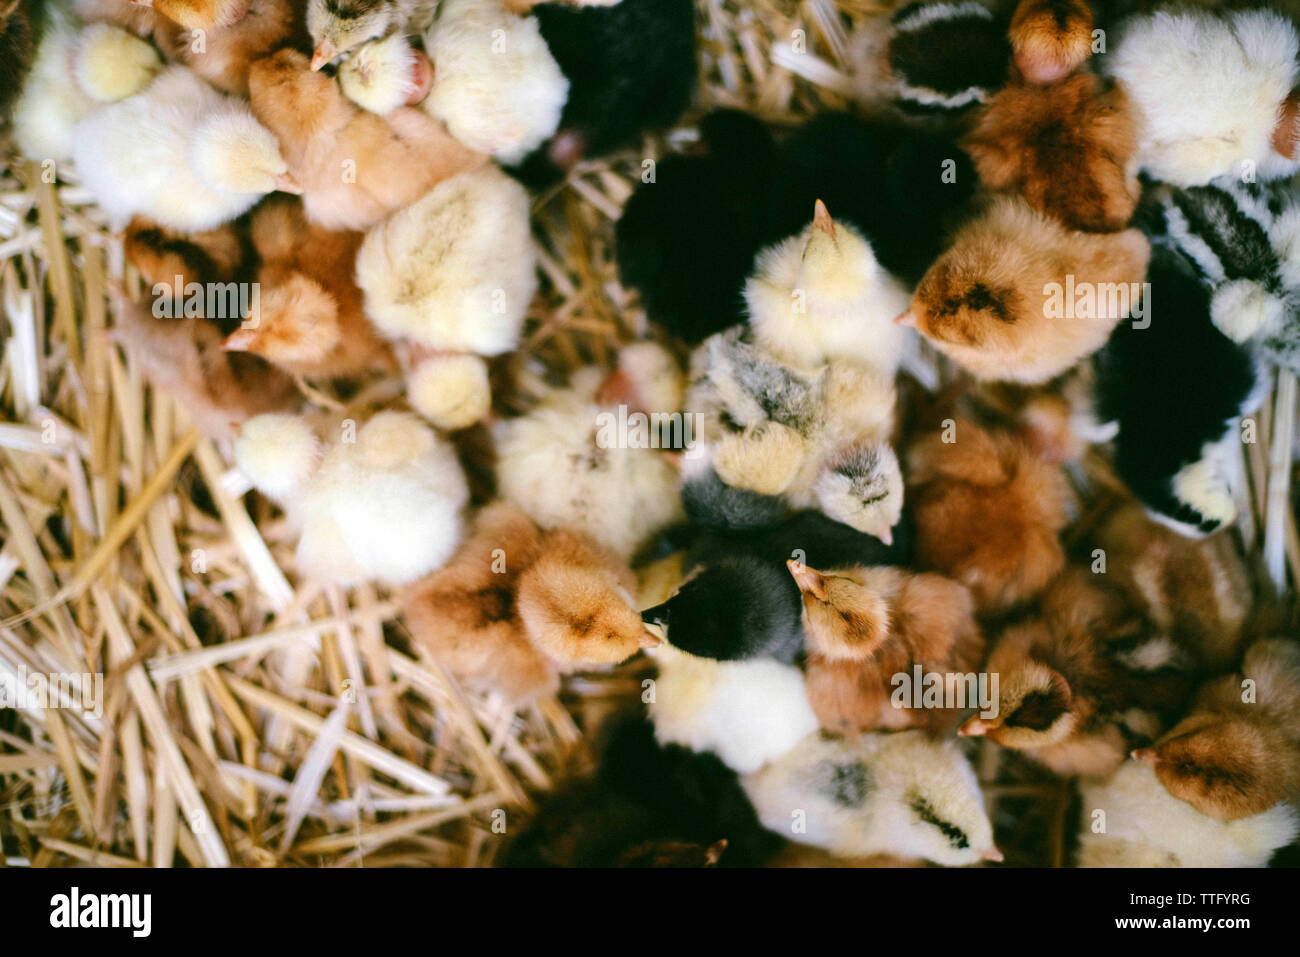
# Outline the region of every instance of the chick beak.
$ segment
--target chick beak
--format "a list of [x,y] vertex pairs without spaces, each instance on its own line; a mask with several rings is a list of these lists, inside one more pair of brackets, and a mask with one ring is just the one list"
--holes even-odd
[[662,645],[664,640],[661,634],[657,632],[662,631],[662,626],[657,625],[645,624],[644,628],[640,641],[640,647],[644,649],[649,648],[656,648]]
[[231,352],[246,352],[251,350],[255,340],[255,329],[241,327],[230,334],[221,344],[221,350]]
[[991,846],[981,852],[981,859],[992,862],[1000,863],[1004,861],[1004,856],[996,846]]
[[878,539],[886,546],[892,546],[893,542],[892,528],[886,528],[877,535]]
[[917,324],[915,315],[909,310],[900,314],[893,319],[894,324],[915,328]]
[[815,202],[814,218],[813,221],[813,229],[823,233],[833,240],[835,237],[835,228],[834,223],[823,201],[819,199]]
[[825,601],[827,596],[824,577],[821,573],[794,559],[787,560],[787,566],[801,591],[814,597],[821,601]]
[[1157,752],[1152,748],[1134,749],[1130,754],[1131,758],[1149,765],[1155,765],[1157,758]]
[[310,66],[312,71],[318,71],[337,56],[337,52],[331,43],[323,41],[316,48],[313,54]]
[[992,725],[988,722],[977,717],[972,717],[961,726],[958,730],[959,736],[983,736],[991,729]]
[[278,175],[274,178],[275,190],[276,191],[298,195],[305,193],[303,188],[291,173],[286,172]]

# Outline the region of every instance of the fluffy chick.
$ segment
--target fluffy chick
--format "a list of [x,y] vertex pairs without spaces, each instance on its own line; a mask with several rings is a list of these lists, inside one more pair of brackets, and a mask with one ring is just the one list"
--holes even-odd
[[552,693],[559,688],[558,672],[553,662],[528,640],[518,613],[516,596],[522,572],[534,562],[542,549],[542,533],[526,515],[512,506],[496,503],[479,512],[471,534],[448,563],[413,586],[403,600],[403,616],[412,637],[454,675],[472,687],[495,688],[514,703],[523,703]]
[[1168,792],[1211,818],[1228,821],[1260,814],[1282,801],[1294,802],[1300,795],[1300,648],[1292,641],[1278,639],[1258,642],[1247,650],[1240,674],[1219,678],[1202,689],[1190,714],[1151,747],[1135,751],[1132,756],[1150,765]]
[[413,106],[424,100],[430,90],[433,75],[432,66],[426,54],[412,46],[404,35],[394,34],[388,37],[363,43],[340,66],[337,74],[340,88],[350,100],[370,112],[385,116],[404,105]]
[[1300,100],[1294,92],[1300,78],[1297,56],[1300,46],[1295,27],[1284,15],[1267,9],[1218,11],[1172,8],[1138,16],[1126,21],[1103,65],[1125,87],[1139,115],[1139,162],[1154,178],[1179,186],[1198,186],[1224,174],[1241,175],[1248,171],[1262,181],[1291,176],[1300,168]]
[[362,294],[354,278],[354,264],[363,234],[331,231],[307,222],[301,201],[295,197],[276,197],[259,206],[252,218],[252,240],[262,263],[256,276],[260,291],[257,313],[224,341],[223,349],[256,353],[291,374],[323,378],[353,375],[373,369],[391,369],[396,365],[387,343],[379,337],[363,310]]
[[763,824],[775,832],[846,858],[886,853],[908,859],[919,858],[950,867],[1003,859],[993,842],[993,834],[975,774],[954,741],[938,742],[917,731],[854,736],[837,739],[814,733],[759,772],[742,777],[742,783]]
[[1123,322],[1093,362],[1096,415],[1100,422],[1116,424],[1114,463],[1118,475],[1154,517],[1187,537],[1207,535],[1232,522],[1237,512],[1229,481],[1236,468],[1237,420],[1256,405],[1259,377],[1252,355],[1217,329],[1212,321],[1210,293],[1180,254],[1156,246],[1147,278],[1151,294],[1142,322]]
[[95,23],[82,29],[58,6],[47,11],[47,22],[20,97],[14,108],[13,125],[16,144],[29,159],[64,161],[73,158],[74,132],[79,122],[103,103],[114,102],[142,91],[161,68],[161,60],[152,46],[132,33],[108,23]]
[[245,0],[246,13],[236,21],[213,29],[205,28],[202,45],[195,44],[194,27],[176,23],[160,22],[154,32],[154,39],[169,61],[184,64],[221,91],[244,98],[248,97],[248,74],[251,63],[285,45],[303,45],[307,36],[302,6],[294,0]]
[[984,184],[993,189],[1014,191],[1025,198],[1031,206],[1075,229],[1104,232],[1122,229],[1131,219],[1140,194],[1135,157],[1138,137],[1126,94],[1121,87],[1106,84],[1088,71],[1047,86],[1010,85],[993,96],[977,115],[974,127],[962,140]]
[[542,3],[533,11],[547,48],[570,85],[556,135],[533,151],[513,171],[534,186],[563,177],[580,158],[600,155],[629,141],[641,131],[671,124],[689,104],[696,77],[695,6],[692,0],[622,0],[617,4],[572,6],[555,3]]
[[665,643],[649,651],[659,667],[648,706],[657,739],[662,745],[677,744],[696,752],[712,752],[726,765],[741,774],[751,773],[790,750],[819,726],[810,705],[800,670],[769,658],[727,661],[696,657]]
[[891,567],[840,568],[826,573],[791,559],[788,567],[802,593],[802,617],[809,652],[806,663],[808,696],[823,728],[844,734],[876,729],[940,724],[955,717],[950,711],[916,712],[888,707],[894,674],[908,674],[916,663],[927,672],[962,673],[975,670],[982,658],[984,642],[973,616],[974,606],[968,589],[955,581],[930,573],[913,574]]
[[1120,596],[1080,569],[1068,569],[1043,595],[1038,616],[1009,626],[993,644],[984,670],[998,676],[997,714],[993,717],[973,716],[959,729],[962,735],[984,735],[1003,747],[1018,750],[1061,775],[1109,776],[1122,764],[1130,747],[1129,733],[1150,738],[1181,708],[1190,686],[1174,646],[1166,639],[1142,640],[1140,624]]
[[[959,231],[948,249],[927,272],[918,285],[909,312],[899,320],[917,328],[946,356],[980,378],[1036,384],[1052,379],[1103,346],[1111,332],[1125,316],[1131,290],[1137,290],[1145,276],[1151,249],[1144,235],[1135,228],[1112,234],[1089,234],[1070,231],[1030,207],[1022,198],[1001,197],[992,200],[985,211]],[[1076,302],[1065,302],[1066,279],[1071,276]],[[1107,295],[1105,291],[1117,289],[1124,295]]]
[[171,228],[188,231],[206,231],[240,216],[265,195],[278,189],[297,190],[274,136],[253,117],[246,104],[219,94],[184,66],[166,68],[141,93],[99,109],[77,124],[72,153],[85,186],[120,229],[135,215],[143,215]]
[[803,232],[759,253],[754,274],[746,284],[744,293],[750,322],[757,343],[783,361],[806,368],[815,367],[835,358],[850,358],[867,365],[881,377],[891,380],[901,358],[905,334],[890,321],[907,308],[907,291],[877,263],[870,246],[854,228],[833,222],[824,204],[817,201],[812,222]]
[[[599,402],[598,395],[605,374],[593,367],[575,372],[568,387],[554,390],[525,415],[498,423],[495,432],[498,461],[498,486],[501,497],[518,505],[545,528],[562,527],[580,531],[627,560],[654,533],[680,519],[682,514],[677,473],[657,448],[631,446],[621,449],[611,431],[618,407]],[[644,409],[648,412],[672,412],[676,409]]]
[[987,431],[969,420],[956,420],[954,442],[945,442],[946,435],[930,431],[919,436],[907,452],[909,488],[907,496],[916,524],[916,561],[919,568],[939,572],[965,584],[971,591],[980,614],[1003,611],[1037,596],[1064,566],[1065,558],[1058,536],[1067,523],[1071,497],[1068,483],[1059,465],[1044,459],[1011,434]]
[[1011,19],[1009,37],[1016,66],[1023,77],[1032,84],[1053,84],[1069,75],[1092,54],[1094,16],[1087,0],[1020,0]]
[[291,48],[253,62],[249,74],[249,93],[253,114],[275,134],[294,177],[302,186],[308,219],[326,228],[360,230],[372,226],[393,211],[407,207],[445,179],[482,165],[488,158],[459,144],[441,125],[415,108],[401,108],[382,118],[359,108],[345,97],[331,77],[310,71],[306,56]]
[[226,354],[220,347],[223,332],[215,322],[199,317],[182,319],[158,318],[146,304],[128,302],[120,298],[113,336],[137,363],[153,386],[172,395],[204,432],[218,438],[229,438],[235,425],[263,413],[288,411],[297,404],[298,393],[291,379],[256,356]]
[[615,230],[620,281],[627,288],[637,290],[649,318],[691,345],[744,320],[742,291],[764,237],[765,208],[753,198],[767,194],[777,154],[770,134],[759,119],[737,110],[714,110],[700,121],[700,141],[693,152],[667,156],[657,163],[653,180],[641,183],[625,205]]
[[[1084,824],[1079,835],[1078,866],[1087,867],[1265,867],[1274,851],[1292,842],[1300,832],[1300,817],[1293,808],[1283,804],[1253,816],[1225,823],[1203,814],[1165,790],[1153,769],[1136,760],[1127,761],[1109,781],[1086,783],[1081,792]],[[1104,811],[1104,829],[1098,827],[1097,811]]]
[[316,47],[310,62],[311,70],[316,71],[366,41],[405,31],[419,33],[428,27],[438,6],[438,0],[307,0],[307,28]]
[[1231,535],[1216,535],[1201,539],[1187,538],[1148,518],[1139,504],[1128,504],[1113,511],[1100,526],[1093,542],[1106,553],[1107,571],[1159,632],[1167,635],[1193,656],[1198,667],[1216,673],[1233,666],[1240,656],[1247,620],[1254,605],[1250,577],[1238,548]]
[[436,67],[425,108],[467,147],[489,154],[503,164],[514,165],[555,135],[571,86],[546,44],[537,17],[521,17],[507,10],[500,0],[443,0],[436,25],[429,35],[428,52]]
[[338,424],[339,438],[319,439],[306,419],[292,416],[259,416],[245,423],[235,444],[236,461],[255,486],[278,501],[301,533],[296,554],[301,572],[347,586],[368,580],[395,585],[411,582],[444,564],[453,555],[462,535],[462,511],[468,500],[468,487],[454,449],[412,414],[391,411],[378,413],[358,428],[348,420]]

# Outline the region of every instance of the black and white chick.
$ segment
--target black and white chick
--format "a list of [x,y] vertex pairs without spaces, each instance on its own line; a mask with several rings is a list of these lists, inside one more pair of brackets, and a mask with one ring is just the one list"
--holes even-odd
[[1232,521],[1237,513],[1230,480],[1236,469],[1235,444],[1238,419],[1257,404],[1261,378],[1250,352],[1224,335],[1213,323],[1210,291],[1181,254],[1157,243],[1153,248],[1142,320],[1123,320],[1093,360],[1097,417],[1116,426],[1114,456],[1115,470],[1154,518],[1187,536],[1208,535]]
[[311,63],[312,70],[317,70],[368,41],[404,32],[419,33],[431,23],[439,0],[307,0],[307,27],[315,46]]

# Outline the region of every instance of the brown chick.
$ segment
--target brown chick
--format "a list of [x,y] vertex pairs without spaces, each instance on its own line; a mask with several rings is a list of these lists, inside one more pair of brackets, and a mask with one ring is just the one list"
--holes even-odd
[[1008,627],[994,643],[984,670],[998,678],[998,714],[993,717],[973,716],[958,730],[961,735],[985,735],[999,745],[1022,752],[1062,776],[1080,775],[1106,777],[1128,757],[1130,732],[1150,739],[1160,732],[1165,718],[1180,709],[1191,686],[1186,674],[1173,668],[1168,644],[1157,640],[1144,647],[1132,648],[1141,624],[1116,590],[1102,585],[1087,571],[1068,567],[1043,595],[1038,616]]
[[362,294],[355,280],[355,256],[365,234],[333,231],[308,222],[300,198],[287,196],[268,199],[252,214],[252,241],[262,263],[257,275],[259,294],[257,319],[234,331],[224,342],[224,349],[255,353],[294,375],[324,378],[354,375],[374,369],[394,371],[397,363],[387,342],[379,336],[364,312]]
[[1158,631],[1170,636],[1178,645],[1191,654],[1199,667],[1212,674],[1231,668],[1239,658],[1253,601],[1253,587],[1239,548],[1231,535],[1221,534],[1201,539],[1190,539],[1149,518],[1142,507],[1132,502],[1113,511],[1097,532],[1094,543],[1104,551],[1107,573],[1120,585]]
[[182,63],[222,91],[244,98],[248,97],[248,74],[252,62],[268,55],[282,46],[306,46],[311,42],[307,31],[304,5],[290,0],[256,0],[243,17],[227,26],[206,31],[199,45],[191,28],[175,23],[160,22],[154,31],[154,39],[168,61]]
[[647,632],[632,597],[637,587],[635,577],[624,561],[582,535],[562,529],[546,533],[539,558],[521,574],[518,593],[519,614],[530,641],[564,671],[620,662],[634,655],[642,647],[660,643]]
[[1109,84],[1087,71],[1046,86],[1015,84],[1003,88],[980,109],[972,131],[962,140],[982,182],[991,189],[1013,191],[1024,197],[1032,207],[1075,229],[1100,232],[1121,230],[1132,217],[1140,194],[1135,157],[1137,146],[1136,124],[1125,91],[1117,85]]
[[1140,295],[1151,250],[1145,237],[1136,228],[1108,234],[1076,233],[1038,212],[1019,197],[999,196],[957,233],[952,243],[918,283],[910,309],[896,320],[914,326],[955,363],[981,378],[1036,384],[1052,379],[1101,347]]
[[252,64],[249,76],[250,103],[257,119],[277,136],[282,154],[294,178],[303,187],[306,216],[314,223],[328,229],[362,230],[426,194],[438,182],[486,163],[487,157],[461,146],[442,125],[417,108],[403,107],[383,117],[362,110],[343,95],[333,78],[311,70],[308,57],[297,50],[283,49]]
[[517,612],[515,596],[521,572],[533,562],[541,550],[541,532],[523,512],[506,504],[493,504],[480,511],[473,532],[450,562],[412,587],[405,599],[403,614],[411,636],[455,676],[475,687],[496,688],[513,702],[521,703],[553,693],[559,686],[558,673],[552,662],[528,641]]
[[1065,566],[1065,555],[1058,536],[1067,523],[1071,490],[1060,467],[1031,451],[1020,439],[1003,432],[989,432],[967,419],[956,420],[951,443],[944,442],[945,433],[928,432],[915,441],[907,453],[909,485],[907,493],[916,528],[914,560],[918,568],[938,572],[959,581],[971,590],[978,613],[1001,612],[1037,596]]
[[194,422],[204,432],[219,439],[232,437],[235,425],[261,413],[291,411],[297,404],[298,394],[292,379],[257,357],[225,353],[220,347],[222,333],[213,321],[195,317],[182,319],[156,318],[146,304],[129,302],[118,296],[118,322],[113,331],[114,338],[139,365],[153,386],[172,395],[187,411]]
[[[190,284],[229,284],[245,279],[252,255],[251,242],[233,223],[200,233],[186,233],[171,229],[142,217],[134,217],[123,236],[125,257],[140,273],[153,301],[165,296],[182,301]],[[227,317],[212,316],[208,317],[221,332],[228,333],[242,321],[242,317],[233,314]]]
[[252,7],[263,4],[267,0],[130,0],[134,3],[152,6],[156,12],[171,21],[191,30],[211,30],[231,27],[249,15]]
[[1012,17],[1009,33],[1015,64],[1028,83],[1051,84],[1067,76],[1091,55],[1093,22],[1092,12],[1087,0],[1021,0]]
[[1289,640],[1276,639],[1257,642],[1246,653],[1241,673],[1218,678],[1201,689],[1192,712],[1153,746],[1135,751],[1132,756],[1151,765],[1167,791],[1205,814],[1224,821],[1259,814],[1278,803],[1300,797],[1300,646]]
[[788,565],[802,593],[802,618],[807,641],[806,684],[810,703],[824,729],[842,733],[921,726],[938,727],[956,718],[955,709],[902,709],[891,706],[892,680],[897,673],[911,676],[914,663],[928,673],[965,673],[978,668],[985,646],[974,617],[974,607],[969,591],[959,583],[932,573],[915,574],[892,567],[854,567],[823,573],[791,560]]

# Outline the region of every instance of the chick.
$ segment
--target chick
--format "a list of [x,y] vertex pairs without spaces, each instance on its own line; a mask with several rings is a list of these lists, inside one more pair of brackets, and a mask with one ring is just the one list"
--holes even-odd
[[672,123],[689,104],[697,73],[695,49],[695,6],[692,0],[622,0],[617,4],[572,6],[545,2],[533,10],[543,41],[570,85],[556,134],[515,165],[514,173],[533,186],[561,179],[581,158],[597,156],[626,143],[643,131]]
[[299,396],[292,380],[257,357],[224,353],[220,347],[222,333],[216,322],[203,318],[157,318],[147,305],[128,302],[119,298],[114,337],[139,366],[154,387],[171,394],[203,432],[218,438],[230,438],[234,426],[262,413],[285,412],[295,407]]
[[438,0],[307,0],[307,28],[316,47],[309,65],[316,71],[366,41],[401,32],[419,33],[428,27],[438,6]]
[[161,60],[152,46],[132,33],[107,23],[95,23],[82,29],[58,6],[47,11],[48,19],[27,78],[14,109],[13,124],[15,143],[29,159],[62,161],[72,159],[75,126],[102,103],[115,102],[142,91],[161,68]]
[[301,201],[295,197],[275,197],[260,205],[252,216],[252,240],[262,263],[257,274],[259,297],[258,310],[223,342],[223,349],[256,353],[291,374],[325,378],[354,375],[373,369],[393,369],[396,363],[386,342],[380,338],[363,311],[362,294],[353,276],[356,254],[364,236],[360,233],[334,232],[307,222]]
[[1255,406],[1259,381],[1254,361],[1246,350],[1222,334],[1212,322],[1209,293],[1179,254],[1156,246],[1148,278],[1150,300],[1143,323],[1123,323],[1093,361],[1096,412],[1099,422],[1117,424],[1113,463],[1118,474],[1153,517],[1188,537],[1207,535],[1230,523],[1237,512],[1229,481],[1236,468],[1238,419]]
[[348,101],[332,78],[310,71],[306,57],[294,49],[283,49],[252,64],[249,74],[250,101],[254,114],[279,138],[281,149],[295,178],[302,186],[307,217],[327,229],[366,230],[392,212],[407,207],[445,179],[482,165],[487,158],[460,145],[442,126],[417,109],[401,108],[383,118],[367,112]]
[[[812,491],[817,507],[830,518],[877,538],[887,545],[892,542],[893,528],[899,521],[903,509],[904,487],[897,454],[886,442],[863,440],[837,450],[824,464],[813,485]],[[812,504],[807,499],[797,496],[792,499],[796,505]]]
[[538,17],[521,17],[504,8],[501,0],[443,0],[436,25],[429,35],[428,52],[436,67],[425,109],[467,147],[488,154],[503,164],[516,165],[555,134],[571,87],[542,36]]
[[898,320],[921,331],[939,351],[979,378],[1036,384],[1052,379],[1103,346],[1111,332],[1126,315],[1146,272],[1151,249],[1144,235],[1135,229],[1099,235],[1072,232],[1036,211],[1020,198],[994,198],[984,212],[959,231],[948,249],[931,267],[918,285],[909,312]]
[[1108,87],[1092,73],[1084,72],[1047,86],[1011,85],[996,93],[978,113],[972,130],[963,137],[962,144],[973,160],[982,183],[993,189],[1014,191],[1025,198],[1033,208],[1057,219],[1070,228],[1100,232],[1116,231],[1127,225],[1137,205],[1140,190],[1136,174],[1137,132],[1126,92],[1113,84]]
[[1044,593],[1037,616],[1009,626],[993,643],[984,670],[998,676],[997,715],[972,717],[959,729],[962,735],[984,735],[1001,746],[1017,750],[1060,775],[1109,776],[1125,761],[1133,737],[1151,738],[1182,705],[1191,686],[1175,646],[1165,638],[1143,639],[1139,622],[1118,594],[1081,569],[1069,569]]
[[231,27],[241,22],[255,6],[267,0],[199,0],[147,0],[146,5],[152,6],[155,12],[168,20],[191,30],[205,31]]
[[648,703],[657,741],[664,745],[677,744],[696,752],[711,752],[734,771],[746,775],[781,756],[818,728],[817,718],[810,707],[801,672],[796,668],[768,658],[726,661],[693,656],[665,642],[648,652],[660,666]]
[[[180,299],[190,283],[233,283],[244,277],[253,251],[245,236],[232,223],[199,233],[189,233],[173,230],[142,217],[134,217],[125,231],[123,245],[126,259],[139,271],[146,287],[155,290],[164,285],[168,289],[158,294]],[[209,316],[225,330],[223,317]]]
[[824,848],[843,858],[886,853],[908,859],[918,858],[947,866],[963,866],[983,861],[999,861],[1003,858],[993,842],[992,829],[974,773],[954,741],[936,742],[920,731],[859,736],[835,739],[814,733],[765,768],[742,778],[742,783],[762,823],[771,830],[798,842]]
[[895,674],[909,674],[918,663],[925,672],[962,673],[974,670],[982,659],[984,643],[973,616],[974,607],[969,591],[957,582],[929,573],[912,574],[892,567],[849,567],[824,573],[791,558],[788,567],[802,594],[802,618],[809,652],[806,665],[809,698],[823,728],[843,733],[941,723],[954,717],[949,710],[918,712],[888,707]]
[[369,112],[386,115],[403,106],[413,106],[423,101],[428,95],[433,79],[432,65],[424,52],[413,47],[404,35],[394,34],[383,39],[369,41],[361,45],[340,65],[337,75],[340,88],[347,98]]
[[1211,818],[1229,821],[1260,814],[1284,801],[1294,803],[1300,796],[1300,650],[1293,641],[1276,639],[1257,642],[1246,653],[1241,673],[1216,679],[1201,690],[1191,713],[1151,747],[1135,751],[1132,756],[1150,765],[1167,791]]
[[905,289],[881,268],[868,244],[856,230],[832,220],[823,202],[815,203],[813,222],[801,233],[760,252],[744,292],[749,318],[757,343],[783,361],[806,368],[818,366],[833,358],[850,358],[865,364],[879,376],[891,380],[900,360],[904,342],[903,332],[890,321],[908,307]]
[[1154,178],[1178,186],[1196,186],[1226,174],[1269,180],[1292,176],[1300,167],[1300,111],[1295,90],[1300,79],[1297,55],[1300,46],[1294,25],[1284,15],[1267,9],[1219,11],[1188,9],[1163,9],[1126,20],[1104,63],[1107,72],[1124,86],[1139,116],[1139,162]]
[[0,6],[0,122],[9,116],[11,107],[22,89],[23,80],[36,58],[39,22],[34,20],[24,0],[5,0]]
[[[273,52],[281,46],[305,44],[307,37],[302,6],[294,0],[245,0],[246,14],[233,22],[204,29],[202,45],[195,42],[194,27],[177,23],[159,22],[154,31],[154,39],[169,61],[184,64],[221,91],[244,98],[248,97],[248,73],[252,62]],[[155,0],[156,9],[162,9]]]
[[1151,768],[1138,761],[1127,761],[1109,781],[1089,783],[1082,788],[1083,825],[1079,834],[1078,866],[1085,867],[1261,867],[1267,864],[1274,851],[1292,842],[1300,832],[1300,815],[1289,805],[1279,804],[1262,813],[1230,822],[1213,819],[1168,793]]
[[453,448],[410,413],[388,411],[376,414],[358,428],[351,419],[338,423],[338,439],[318,436],[305,418],[282,415],[260,416],[245,422],[235,443],[236,462],[254,486],[284,506],[291,523],[301,531],[296,555],[301,572],[347,586],[368,580],[388,584],[408,584],[444,564],[453,555],[462,535],[462,511],[469,498],[467,483]]
[[766,495],[725,484],[708,458],[702,455],[683,463],[680,493],[686,517],[695,525],[724,530],[743,530],[767,528],[780,522],[789,511],[781,495]]
[[[568,387],[552,390],[540,404],[522,416],[500,422],[494,431],[498,456],[498,486],[501,497],[519,506],[545,528],[563,527],[582,532],[627,560],[650,536],[682,518],[677,473],[658,449],[630,441],[620,448],[616,431],[618,407],[597,400],[604,375],[599,369],[589,367],[575,372]],[[677,409],[650,408],[633,411],[671,413]]]
[[1011,53],[1004,25],[983,3],[967,2],[913,2],[897,7],[889,17],[865,18],[851,40],[851,61],[854,66],[858,98],[868,102],[884,100],[906,114],[925,116],[953,116],[986,99],[1006,78]]
[[[764,237],[765,207],[754,198],[768,193],[777,155],[771,135],[759,119],[737,110],[714,110],[700,121],[700,141],[692,153],[670,155],[658,161],[653,179],[640,184],[625,205],[615,230],[620,283],[637,292],[649,318],[691,345],[744,320],[742,291]],[[806,215],[806,207],[799,211],[801,221]]]
[[1070,74],[1092,54],[1094,14],[1086,0],[1020,0],[1011,19],[1009,35],[1015,65],[1027,82],[1043,85],[1055,83]]
[[953,442],[944,442],[947,435],[929,431],[919,436],[907,452],[909,489],[906,495],[916,523],[916,566],[946,575],[968,586],[980,614],[1002,612],[1037,596],[1066,564],[1059,536],[1069,519],[1070,489],[1060,466],[1037,455],[1016,437],[1002,432],[987,431],[965,418],[954,422]]
[[1215,535],[1200,540],[1185,537],[1148,518],[1139,504],[1128,504],[1113,511],[1096,532],[1093,543],[1104,551],[1107,571],[1151,624],[1192,655],[1197,666],[1209,672],[1223,672],[1239,660],[1247,622],[1254,604],[1250,576],[1232,535]]
[[135,215],[143,215],[173,229],[196,232],[212,229],[245,213],[263,196],[277,190],[298,191],[272,133],[260,124],[242,102],[220,95],[185,67],[173,66],[164,70],[140,93],[97,110],[76,124],[72,153],[85,186],[120,229]]

